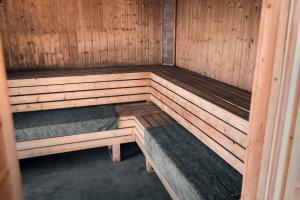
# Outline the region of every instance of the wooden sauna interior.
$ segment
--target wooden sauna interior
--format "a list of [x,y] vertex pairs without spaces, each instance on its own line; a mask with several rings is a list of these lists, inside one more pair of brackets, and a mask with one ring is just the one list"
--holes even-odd
[[[1,31],[5,52],[7,71],[27,70],[95,68],[114,66],[167,64],[185,68],[251,92],[253,78],[262,0],[217,1],[200,0],[202,1],[182,0],[177,1],[176,18],[176,42],[173,35],[164,35],[162,31],[173,34],[174,28],[163,22],[163,0],[145,0],[141,1],[125,0],[104,1],[106,0],[70,1],[14,1],[6,0],[0,10],[1,18]],[[175,16],[165,14],[165,21],[172,22]]]
[[[254,158],[248,151],[248,142],[256,140],[249,130],[256,129],[249,124],[257,116],[257,112],[251,116],[251,111],[256,109],[250,102],[258,102],[259,92],[252,96],[255,85],[255,70],[258,63],[259,41],[263,43],[259,36],[263,29],[262,22],[267,23],[261,17],[264,9],[274,9],[263,0],[43,0],[1,0],[0,5],[0,33],[2,42],[8,90],[3,89],[10,97],[11,110],[15,115],[33,112],[49,112],[66,109],[86,109],[99,105],[112,105],[119,114],[119,124],[115,130],[106,130],[109,137],[99,136],[100,132],[91,131],[90,140],[75,136],[59,136],[71,138],[68,144],[51,138],[28,141],[17,141],[17,157],[23,159],[98,147],[108,146],[113,162],[120,162],[120,144],[133,142],[137,143],[145,157],[147,171],[155,171],[172,199],[198,199],[199,196],[181,196],[180,190],[176,191],[155,160],[151,155],[147,142],[148,135],[147,131],[157,126],[166,126],[177,123],[207,147],[222,160],[222,166],[229,167],[226,173],[238,174],[239,195],[232,199],[251,199],[251,193],[257,193],[258,177],[252,178],[254,168],[249,167]],[[8,199],[19,199],[18,195],[7,194]],[[263,151],[259,148],[251,146],[252,150]],[[203,194],[208,199],[213,199],[210,195]],[[236,190],[232,184],[231,193]],[[81,146],[77,146],[79,139]],[[190,149],[187,153],[195,150]]]

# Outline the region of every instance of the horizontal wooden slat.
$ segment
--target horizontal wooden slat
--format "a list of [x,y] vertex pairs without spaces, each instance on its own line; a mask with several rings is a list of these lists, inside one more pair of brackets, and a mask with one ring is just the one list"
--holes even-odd
[[120,114],[121,115],[125,114],[126,116],[126,113],[130,113],[134,110],[139,112],[135,112],[134,116],[135,114],[143,112],[146,108],[146,110],[150,109],[155,110],[159,109],[156,105],[151,102],[145,102],[141,103],[132,103],[128,104],[116,105],[116,109]]
[[128,128],[132,128],[136,126],[136,123],[134,119],[128,119],[120,118],[119,120],[119,124],[118,128],[121,129]]
[[86,142],[96,140],[123,136],[130,135],[134,132],[132,132],[132,128],[122,128],[124,129],[120,129],[105,131],[89,133],[59,137],[50,138],[35,140],[20,142],[17,143],[17,150],[19,151],[38,148],[45,147],[60,145],[66,144],[75,143],[86,141]]
[[111,97],[99,98],[86,99],[74,100],[65,101],[51,102],[42,103],[28,104],[24,104],[16,105],[12,106],[12,111],[15,112],[25,112],[29,111],[46,110],[52,109],[69,108],[76,107],[89,106],[98,105],[109,104],[120,103],[131,102],[144,101],[149,100],[149,94],[138,94],[140,95],[120,96]]
[[152,127],[159,126],[160,124],[154,119],[152,115],[144,115],[143,117],[151,126]]
[[150,113],[152,114],[161,112],[161,110],[156,106],[152,103],[150,104],[152,105],[147,105],[147,103],[140,103],[142,107],[136,106],[136,104],[135,104],[132,106],[126,106],[126,109],[124,105],[118,106],[118,104],[115,108],[121,117],[124,116],[135,116],[144,115],[146,113]]
[[134,87],[145,86],[149,86],[150,84],[150,80],[148,79],[143,79],[139,80],[135,80],[117,81],[97,82],[89,83],[77,83],[69,84],[57,85],[37,86],[23,87],[13,88],[9,88],[9,95],[12,96],[20,95],[41,94],[53,93],[64,92],[78,91],[93,90],[106,89],[119,88]]
[[114,145],[115,144],[119,144],[133,142],[135,141],[135,137],[132,135],[127,135],[129,136],[124,136],[112,138],[103,139],[73,143],[54,146],[45,147],[39,148],[20,151],[18,151],[18,158],[21,159],[35,157],[39,156],[55,154],[60,153],[75,151],[85,149]]
[[122,88],[116,89],[98,90],[82,91],[70,92],[62,93],[42,94],[36,95],[20,96],[16,96],[10,97],[10,101],[13,105],[17,104],[36,103],[46,102],[57,101],[65,101],[79,99],[86,99],[93,98],[108,97],[125,95],[142,94],[148,94],[149,92],[149,87],[135,87],[131,88]]
[[31,79],[22,79],[8,80],[8,87],[20,87],[37,86],[63,84],[83,83],[87,83],[105,81],[111,81],[141,79],[148,79],[151,73],[147,72],[139,72],[137,73],[121,73],[111,74],[89,75],[76,76],[58,77],[41,78]]
[[248,121],[243,119],[232,113],[225,110],[218,106],[217,106],[210,102],[201,98],[193,93],[186,90],[167,80],[160,77],[155,74],[151,73],[150,79],[154,81],[167,88],[173,91],[176,91],[176,94],[186,98],[189,101],[196,105],[198,105],[205,110],[210,113],[221,119],[227,123],[230,124],[245,133],[248,133],[249,126],[249,122]]
[[167,113],[188,130],[194,135],[211,149],[215,152],[238,171],[242,174],[243,174],[243,166],[244,166],[243,162],[228,151],[221,145],[217,143],[209,137],[207,135],[192,124],[170,108],[166,105],[164,104],[155,97],[152,95],[150,95],[150,99],[164,111]]

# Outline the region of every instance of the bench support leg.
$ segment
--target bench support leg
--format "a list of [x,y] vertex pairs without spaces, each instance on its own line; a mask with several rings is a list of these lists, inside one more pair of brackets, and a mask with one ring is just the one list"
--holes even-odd
[[120,148],[120,144],[114,144],[116,145],[108,146],[108,149],[111,156],[113,162],[120,162],[121,160]]
[[149,173],[153,173],[154,171],[152,166],[148,159],[146,157],[146,171]]

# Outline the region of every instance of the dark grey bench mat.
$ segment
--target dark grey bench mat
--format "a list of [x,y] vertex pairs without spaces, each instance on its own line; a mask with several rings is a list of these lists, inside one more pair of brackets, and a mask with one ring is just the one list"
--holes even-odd
[[204,144],[180,125],[178,124],[171,124],[173,125],[160,126],[148,128],[145,132],[145,144],[146,150],[154,164],[165,178],[179,198],[191,200],[196,199],[227,199],[239,199],[240,197],[242,182],[242,175],[238,172]]
[[114,106],[108,105],[103,106],[83,107],[77,108],[63,109],[53,110],[39,111],[19,113],[14,113],[13,116],[17,142],[41,139],[71,135],[94,132],[117,129],[118,125],[118,115],[115,110]]

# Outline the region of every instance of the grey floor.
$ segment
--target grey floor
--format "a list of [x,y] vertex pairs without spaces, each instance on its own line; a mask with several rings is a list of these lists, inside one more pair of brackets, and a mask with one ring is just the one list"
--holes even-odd
[[25,200],[74,200],[115,199],[127,199],[131,200],[138,199],[148,200],[152,199],[157,200],[171,199],[155,173],[148,174],[145,169],[145,161],[143,156],[136,144],[127,144],[122,146],[122,162],[118,163],[112,163],[108,153],[107,148],[100,148],[75,152],[22,160],[21,163],[21,169],[25,196]]

